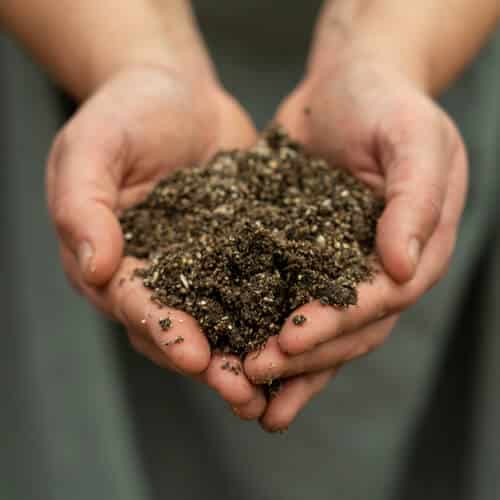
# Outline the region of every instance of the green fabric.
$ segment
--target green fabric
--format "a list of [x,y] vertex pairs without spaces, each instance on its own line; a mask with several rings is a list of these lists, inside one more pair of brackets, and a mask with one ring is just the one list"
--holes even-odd
[[61,120],[56,97],[41,74],[8,41],[0,39],[0,52],[2,84],[0,127],[2,140],[2,162],[1,271],[2,337],[0,379],[2,399],[0,406],[0,499],[5,500],[63,500],[114,499],[137,500],[148,498],[141,474],[141,465],[132,449],[133,439],[123,397],[123,390],[114,354],[101,322],[69,288],[62,273],[56,250],[56,241],[49,225],[44,202],[44,166],[48,148]]

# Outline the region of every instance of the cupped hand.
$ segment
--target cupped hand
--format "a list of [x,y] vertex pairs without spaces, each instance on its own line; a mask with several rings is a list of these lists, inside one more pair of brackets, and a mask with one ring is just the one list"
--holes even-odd
[[[64,268],[70,280],[93,304],[125,325],[133,347],[159,365],[198,378],[217,390],[242,418],[256,418],[264,411],[266,403],[262,391],[250,383],[245,376],[219,369],[222,363],[219,355],[211,356],[209,345],[193,318],[179,311],[160,309],[151,302],[148,292],[137,279],[131,280],[132,271],[142,263],[130,258],[123,259],[123,239],[118,217],[122,210],[142,200],[152,189],[156,182],[175,168],[186,167],[205,160],[220,148],[248,147],[255,141],[256,133],[247,115],[216,83],[202,75],[195,81],[164,67],[139,66],[123,70],[92,95],[56,138],[48,161],[47,186],[49,211],[57,229]],[[158,321],[168,316],[174,320],[172,328],[163,332]]]
[[243,367],[251,380],[258,381],[273,378],[289,378],[280,394],[271,402],[262,419],[262,424],[269,429],[286,428],[305,404],[324,387],[342,365],[375,349],[385,341],[396,322],[399,313],[413,304],[445,275],[453,251],[466,193],[467,179],[466,152],[460,135],[451,120],[424,91],[390,66],[361,57],[347,57],[328,70],[309,78],[284,102],[276,119],[286,127],[293,137],[305,143],[309,150],[348,170],[375,189],[386,200],[386,207],[378,224],[376,250],[381,266],[373,282],[359,286],[359,304],[343,311],[316,303],[307,304],[295,312],[307,317],[304,326],[296,327],[289,318],[278,337],[272,338],[259,356],[249,356]]

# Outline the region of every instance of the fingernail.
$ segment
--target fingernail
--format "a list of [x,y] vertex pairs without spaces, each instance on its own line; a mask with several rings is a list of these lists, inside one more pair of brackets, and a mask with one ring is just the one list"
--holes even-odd
[[80,244],[78,251],[78,259],[81,271],[85,274],[90,272],[91,273],[95,272],[94,251],[90,243],[86,241]]
[[421,251],[421,245],[418,239],[414,238],[413,237],[410,241],[408,249],[408,254],[414,268],[414,273],[419,262]]

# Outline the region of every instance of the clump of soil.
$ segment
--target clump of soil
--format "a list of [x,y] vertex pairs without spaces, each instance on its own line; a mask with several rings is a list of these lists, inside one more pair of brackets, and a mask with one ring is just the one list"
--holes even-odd
[[225,361],[221,364],[221,369],[223,370],[227,370],[234,374],[238,376],[242,373],[242,369],[241,365],[232,363],[227,360],[223,360]]
[[178,336],[173,340],[166,341],[164,345],[166,346],[177,345],[183,343],[185,339],[181,336]]
[[[186,311],[196,319],[209,340],[212,349],[243,356],[262,347],[270,336],[278,334],[285,320],[297,307],[319,298],[321,304],[343,308],[356,304],[358,283],[371,279],[374,271],[372,254],[377,221],[383,209],[383,203],[368,188],[346,171],[332,166],[322,159],[308,155],[302,146],[290,139],[282,129],[274,127],[267,131],[258,144],[248,151],[220,152],[204,166],[178,170],[160,182],[144,202],[126,211],[121,220],[126,245],[125,254],[148,260],[148,267],[137,272],[157,303]],[[304,324],[301,317],[296,325]]]
[[159,324],[162,330],[165,331],[169,330],[172,326],[172,322],[170,318],[162,318],[164,319],[160,319]]
[[307,320],[307,318],[303,315],[295,315],[292,319],[293,324],[297,326],[302,326]]

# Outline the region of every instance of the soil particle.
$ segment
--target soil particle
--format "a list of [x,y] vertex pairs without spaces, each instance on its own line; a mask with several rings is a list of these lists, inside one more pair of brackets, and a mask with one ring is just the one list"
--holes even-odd
[[166,346],[177,345],[182,343],[185,341],[184,337],[180,336],[177,336],[175,339],[167,341],[163,344]]
[[302,326],[307,320],[307,318],[303,315],[295,315],[292,319],[293,324],[297,326]]
[[224,360],[221,366],[221,370],[225,370],[229,371],[235,375],[239,376],[242,372],[242,368],[240,364],[236,363],[232,363],[227,360]]
[[162,318],[164,319],[160,319],[159,322],[160,328],[164,331],[168,331],[172,326],[172,322],[170,318]]

